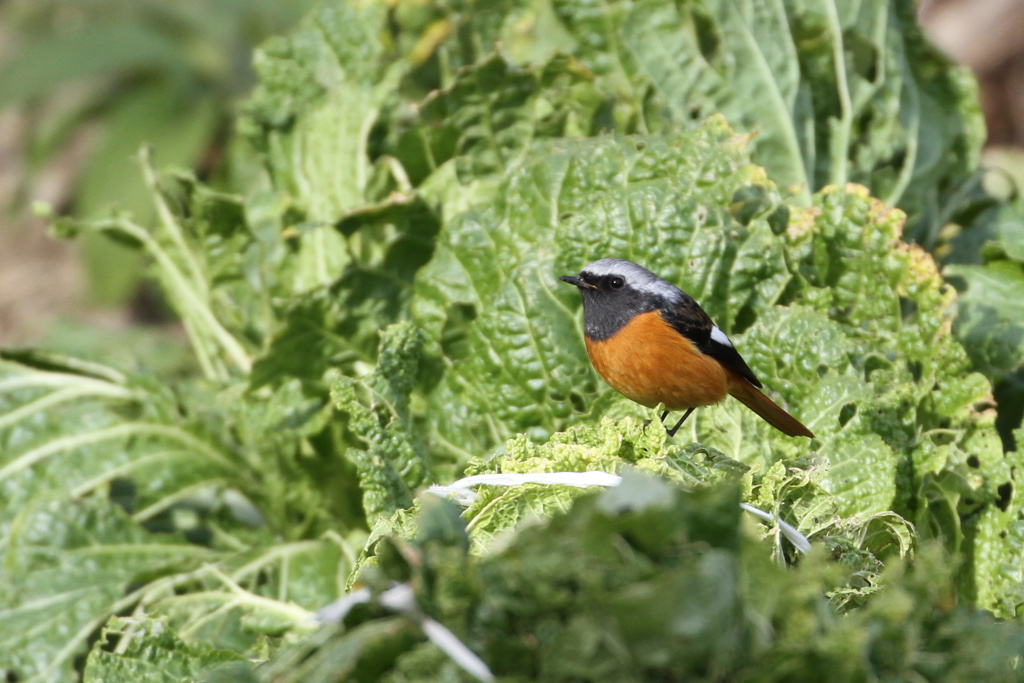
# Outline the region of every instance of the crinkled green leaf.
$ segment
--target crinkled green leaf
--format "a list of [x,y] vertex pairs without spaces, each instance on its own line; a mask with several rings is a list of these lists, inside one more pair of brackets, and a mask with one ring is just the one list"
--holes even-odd
[[235,465],[232,457],[184,428],[160,420],[161,410],[173,411],[173,398],[140,380],[119,382],[87,376],[92,366],[76,367],[80,373],[37,370],[20,365],[3,364],[0,385],[4,388],[3,417],[0,421],[0,444],[4,456],[0,460],[0,494],[5,512],[0,523],[8,525],[20,507],[37,496],[56,494],[78,497],[125,487],[131,491],[129,506],[141,510],[174,498],[190,488],[222,482]]
[[[89,654],[83,678],[84,683],[177,683],[181,680],[197,680],[203,672],[233,664],[240,672],[251,666],[238,654],[229,650],[220,650],[201,644],[184,643],[164,619],[149,619],[142,621],[132,619],[114,618],[105,625],[97,646]],[[123,639],[129,642],[127,649],[120,644]],[[116,645],[118,649],[116,653],[109,650]]]
[[[976,598],[979,604],[985,605],[998,614],[1019,616],[1024,606],[1024,523],[1019,516],[1019,504],[1011,505],[1018,498],[1010,495],[1003,505],[988,506],[977,520],[973,520],[968,535],[975,544],[975,551],[972,556],[973,571],[976,578],[973,587],[977,592]],[[1014,466],[1020,470],[1022,459],[1019,453],[1013,458]]]
[[516,67],[498,52],[487,59],[461,70],[449,87],[431,94],[422,105],[417,121],[418,127],[404,133],[410,145],[416,138],[423,149],[424,165],[435,167],[451,158],[455,159],[460,181],[467,184],[494,176],[501,177],[505,169],[515,164],[536,138],[577,137],[591,133],[602,102],[602,94],[593,87],[591,74],[572,58],[558,55],[538,66]]
[[404,73],[411,67],[406,60],[391,53],[385,38],[387,7],[379,4],[323,4],[289,38],[272,40],[258,55],[254,66],[264,78],[246,109],[245,129],[250,140],[261,151],[276,194],[295,218],[309,226],[296,234],[292,288],[299,293],[330,284],[351,259],[343,237],[329,227],[349,212],[381,199],[369,196],[374,167],[368,152],[371,133]]
[[[668,145],[665,138],[568,142],[538,148],[534,164],[512,173],[508,196],[496,206],[467,211],[448,225],[433,261],[420,273],[417,312],[427,331],[439,336],[461,328],[459,344],[450,346],[450,366],[438,395],[440,405],[460,404],[459,412],[438,415],[437,429],[445,442],[483,446],[495,442],[500,424],[541,437],[576,413],[603,407],[604,386],[578,374],[585,361],[578,328],[567,319],[567,307],[577,305],[570,289],[558,287],[554,275],[575,272],[595,257],[615,255],[639,260],[696,297],[731,334],[748,327],[771,303],[800,301],[843,323],[842,334],[851,338],[848,354],[860,356],[861,367],[846,372],[863,377],[875,362],[913,387],[911,366],[929,380],[941,369],[952,375],[967,368],[962,349],[948,334],[950,300],[928,258],[905,247],[892,251],[899,236],[900,218],[858,192],[823,192],[817,208],[795,214],[788,231],[778,236],[772,226],[778,199],[742,226],[726,209],[737,192],[758,183],[756,175],[730,147],[727,129],[711,124]],[[769,386],[795,404],[819,382],[819,370],[832,364],[816,358],[818,332],[813,325],[799,328],[803,333],[765,343],[745,355]],[[814,426],[839,428],[839,412],[847,405],[813,400],[813,407],[797,414]],[[863,338],[887,337],[887,347],[905,349],[908,358],[894,363],[863,348]],[[885,424],[894,415],[880,415],[890,445],[903,446],[912,425]],[[934,386],[938,393],[957,391],[955,384],[922,382],[900,402],[922,400]],[[791,349],[805,351],[803,382],[791,380],[795,367]],[[919,312],[904,318],[905,305],[916,306]],[[831,423],[815,413],[831,408]],[[548,230],[559,236],[554,243],[544,240]],[[523,250],[523,243],[537,243],[537,250]],[[494,378],[483,386],[476,377]],[[879,288],[880,277],[892,289]],[[854,387],[850,397],[865,395]]]
[[[301,437],[318,436],[326,426],[323,402],[305,398],[293,379],[271,396],[205,393],[196,387],[170,387],[141,376],[128,377],[98,364],[20,354],[35,366],[3,362],[3,408],[0,431],[5,457],[0,460],[0,490],[4,513],[0,518],[6,581],[4,651],[11,653],[1,666],[18,677],[40,674],[40,680],[67,680],[71,660],[83,652],[89,637],[112,614],[145,603],[148,609],[181,616],[181,626],[195,629],[205,620],[207,641],[244,652],[258,634],[295,630],[303,621],[285,606],[269,610],[276,625],[267,621],[265,604],[241,599],[219,579],[213,580],[205,602],[216,619],[203,614],[186,590],[180,597],[174,591],[195,585],[208,563],[221,562],[231,586],[316,608],[339,589],[355,560],[343,541],[263,552],[270,537],[302,537],[345,504],[325,504],[316,487],[296,485],[298,472],[316,471],[315,454],[298,452]],[[247,623],[248,641],[231,636],[240,616]]]
[[[824,593],[859,577],[853,567],[813,552],[797,566],[784,570],[770,562],[764,544],[752,540],[743,529],[734,486],[716,486],[689,493],[635,472],[627,474],[620,489],[582,496],[563,514],[524,527],[489,554],[467,555],[463,537],[446,531],[390,541],[380,563],[366,573],[369,585],[387,587],[388,580],[409,582],[420,607],[480,656],[497,677],[568,681],[592,676],[607,680],[637,681],[679,676],[713,680],[816,680],[823,668],[846,678],[961,680],[972,677],[1000,681],[1014,681],[1024,630],[1014,621],[1000,623],[982,611],[950,608],[953,590],[952,565],[937,546],[924,548],[913,565],[894,560],[880,580],[887,592],[840,616],[825,602]],[[437,647],[408,636],[393,638],[387,651],[367,650],[365,634],[390,628],[396,618],[370,609],[350,612],[345,631],[326,629],[276,656],[267,669],[280,681],[306,680],[313,672],[352,671],[356,665],[375,666],[379,680],[448,680],[459,671]]]
[[754,157],[782,187],[793,187],[806,198],[826,184],[863,183],[877,196],[907,209],[923,232],[937,232],[951,194],[971,178],[984,134],[972,83],[963,71],[952,69],[924,39],[915,23],[913,2],[849,4],[832,0],[803,0],[766,3],[747,0],[676,3],[661,1],[595,3],[589,0],[561,0],[553,6],[572,38],[573,54],[654,129],[674,127],[721,112],[738,131],[759,131],[752,143]]
[[591,0],[559,0],[550,3],[523,0],[495,3],[466,12],[459,1],[395,12],[396,41],[411,54],[430,56],[415,83],[428,89],[447,86],[454,68],[483,63],[492,45],[500,44],[518,64],[537,63],[555,49],[575,58],[594,74],[594,86],[606,97],[601,126],[622,132],[656,133],[677,131],[719,113],[737,130],[758,133],[752,143],[754,157],[782,187],[791,187],[806,200],[823,185],[859,182],[887,201],[909,211],[917,234],[932,244],[948,216],[965,208],[964,186],[972,185],[984,132],[974,85],[966,71],[951,66],[924,38],[915,20],[913,3],[906,0],[883,5],[815,0],[764,2],[720,0],[681,3],[662,0],[595,2]]
[[4,571],[0,633],[0,669],[10,677],[46,681],[67,681],[72,675],[72,659],[85,651],[90,637],[112,613],[133,603],[129,593],[143,577],[151,577],[186,568],[196,567],[216,555],[210,550],[185,543],[182,537],[147,533],[116,506],[104,500],[88,499],[72,503],[53,497],[23,506],[6,531],[2,559]]
[[[666,443],[666,431],[654,425],[646,425],[629,419],[617,423],[605,418],[598,427],[576,427],[554,435],[546,444],[533,444],[523,435],[508,441],[500,453],[489,459],[470,463],[466,476],[484,473],[517,473],[602,471],[615,473],[627,464],[641,471],[671,478],[689,487],[706,486],[719,481],[739,481],[747,468],[712,449]],[[585,493],[586,489],[564,486],[547,486],[536,483],[510,487],[480,486],[475,500],[466,512],[470,532],[478,548],[486,547],[494,536],[527,518],[546,518],[570,507],[573,500]]]
[[[870,198],[862,187],[830,188],[816,195],[813,208],[792,209],[781,233],[776,219],[783,205],[756,171],[743,163],[742,149],[722,124],[712,122],[692,133],[671,137],[565,141],[537,146],[528,164],[510,172],[508,192],[489,205],[470,209],[447,221],[434,259],[420,272],[414,311],[429,334],[440,340],[448,367],[430,402],[436,441],[460,455],[484,452],[515,430],[539,441],[586,415],[645,415],[591,375],[576,318],[568,312],[579,305],[577,295],[557,282],[556,275],[576,272],[595,257],[614,255],[640,261],[696,297],[728,333],[774,397],[812,428],[819,438],[814,444],[785,438],[733,400],[698,411],[680,433],[742,462],[766,468],[777,459],[823,454],[831,463],[818,491],[835,515],[897,513],[916,523],[930,525],[931,508],[919,506],[919,496],[936,476],[958,493],[952,507],[961,515],[1000,502],[999,486],[1012,486],[1012,474],[1003,466],[1001,445],[991,437],[992,414],[978,414],[975,407],[990,391],[983,377],[969,374],[968,356],[950,332],[954,292],[943,284],[929,255],[900,241],[903,215]],[[941,523],[934,529],[954,540],[960,529]],[[967,574],[968,584],[987,578]]]
[[1000,379],[1020,370],[1024,356],[1024,205],[1019,203],[1008,208],[1001,217],[996,240],[986,248],[986,265],[957,264],[948,268],[959,288],[959,313],[956,323],[957,336],[962,340],[977,368],[990,377]]
[[[572,293],[554,278],[556,274],[576,272],[592,259],[613,254],[642,261],[671,278],[685,273],[687,289],[707,304],[731,301],[730,313],[718,322],[729,327],[744,307],[780,296],[785,282],[780,244],[757,236],[744,240],[752,231],[735,226],[726,208],[735,191],[748,185],[756,170],[743,165],[729,144],[730,132],[722,124],[714,122],[691,134],[665,138],[601,138],[543,144],[530,157],[530,163],[512,173],[508,192],[491,206],[475,208],[449,220],[433,259],[419,274],[415,312],[429,334],[440,336],[449,329],[463,334],[438,393],[435,429],[441,438],[465,449],[482,448],[519,430],[542,439],[562,426],[569,417],[589,410],[603,391],[587,369],[577,321],[571,315]],[[726,266],[747,249],[758,254],[758,266],[750,259],[734,278]],[[756,289],[732,288],[767,273],[774,260],[776,276],[759,277]],[[472,322],[461,326],[460,319],[468,308]],[[771,234],[763,218],[759,227]]]
[[337,367],[356,374],[359,366],[374,362],[382,321],[399,320],[405,316],[410,304],[412,285],[416,272],[431,256],[438,225],[437,216],[420,198],[412,198],[363,208],[346,214],[338,226],[343,233],[357,233],[356,239],[365,246],[357,261],[348,264],[330,286],[284,298],[281,306],[275,308],[277,327],[271,330],[268,347],[255,361],[251,381],[255,387],[299,377],[309,381],[319,381],[328,369]]
[[[335,221],[341,214],[365,203],[364,193],[370,174],[370,160],[366,154],[370,131],[407,64],[401,59],[392,61],[384,38],[386,6],[378,4],[327,3],[319,8],[289,38],[272,40],[256,59],[256,67],[263,80],[248,108],[251,138],[260,148],[278,191],[288,193],[294,205],[309,221]],[[317,233],[317,238],[302,246],[302,251],[319,250],[310,256],[312,264],[323,268],[327,282],[340,265],[338,245],[330,243],[327,233]],[[333,132],[325,137],[325,129]]]
[[[154,259],[156,279],[186,329],[204,379],[120,371],[30,354],[6,355],[0,385],[0,539],[11,587],[35,590],[5,632],[22,673],[49,666],[52,679],[72,673],[69,662],[115,610],[140,627],[92,650],[94,665],[134,671],[197,666],[215,647],[269,663],[248,679],[450,680],[463,675],[451,658],[425,637],[419,619],[436,618],[502,677],[522,679],[815,679],[823,669],[850,680],[1009,680],[1022,643],[1014,616],[1021,604],[1020,457],[1005,453],[993,425],[989,385],[950,331],[955,298],[927,254],[902,242],[903,214],[871,196],[898,203],[928,229],[970,218],[979,118],[964,77],[923,46],[908,0],[882,6],[832,2],[508,0],[474,4],[326,2],[290,36],[269,42],[256,58],[262,80],[239,125],[265,166],[244,180],[246,197],[214,192],[186,174],[144,173],[161,219],[155,228],[123,214],[90,222],[60,221],[57,230],[113,234]],[[637,260],[695,296],[736,343],[773,398],[814,430],[816,440],[786,438],[734,400],[698,411],[675,438],[596,378],[583,348],[578,295],[556,279],[606,255]],[[600,494],[561,487],[481,487],[463,522],[452,503],[414,494],[429,482],[450,482],[466,464],[469,473],[603,470],[624,474],[622,487]],[[35,652],[30,639],[48,627],[61,590],[93,538],[130,559],[110,575],[87,563],[83,576],[99,597],[78,603]],[[311,613],[360,581],[372,595],[407,581],[418,604],[402,617],[375,601],[353,608],[342,626],[314,630]],[[737,501],[748,501],[809,533],[817,548],[783,572],[778,551],[749,533],[778,534],[741,516]],[[1016,234],[1008,222],[988,261],[1016,263]],[[84,509],[97,511],[70,535],[44,520]],[[976,605],[1009,619],[996,625]]]
[[335,375],[331,392],[335,408],[348,417],[348,428],[365,446],[348,448],[345,455],[354,465],[359,475],[359,484],[363,492],[363,505],[367,519],[372,526],[379,517],[412,505],[412,492],[424,483],[430,472],[429,459],[425,441],[416,426],[410,403],[410,396],[417,382],[423,338],[419,329],[409,323],[391,325],[382,332],[377,367],[371,375],[361,380]]

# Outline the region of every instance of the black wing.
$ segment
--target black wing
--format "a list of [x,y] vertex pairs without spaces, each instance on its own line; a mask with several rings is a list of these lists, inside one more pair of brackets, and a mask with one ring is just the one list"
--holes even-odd
[[715,325],[710,317],[693,298],[685,294],[677,305],[660,308],[661,317],[676,330],[692,341],[698,350],[714,358],[738,373],[756,387],[761,388],[762,384],[723,333],[722,338],[725,342],[714,339],[712,335]]

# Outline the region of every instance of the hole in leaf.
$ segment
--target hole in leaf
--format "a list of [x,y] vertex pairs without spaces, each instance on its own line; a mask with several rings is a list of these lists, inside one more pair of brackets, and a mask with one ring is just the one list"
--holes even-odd
[[922,373],[922,364],[917,361],[909,361],[908,364],[908,368],[915,382],[920,381]]
[[976,454],[971,454],[966,461],[968,466],[976,469],[980,467],[980,461]]
[[[972,409],[976,412],[981,413],[993,409],[998,405],[1001,409],[1004,404],[998,404],[988,400],[984,400],[973,404],[972,405]],[[1016,450],[1012,448],[1003,449],[1009,451]],[[936,383],[936,388],[938,387],[938,383]]]
[[891,363],[889,360],[878,354],[873,354],[865,359],[864,366],[865,377],[870,379],[870,376],[874,371],[884,369],[891,367]]
[[1007,511],[1011,501],[1013,492],[1013,486],[1011,482],[1006,482],[997,487],[997,492],[999,496],[995,504],[1003,511]]
[[907,319],[915,316],[918,311],[918,306],[917,302],[909,298],[901,296],[899,299],[902,319]]
[[847,403],[840,409],[839,420],[841,426],[845,426],[857,413],[857,407],[852,403]]
[[823,364],[819,364],[816,371],[819,378],[824,377],[828,371],[828,367]]

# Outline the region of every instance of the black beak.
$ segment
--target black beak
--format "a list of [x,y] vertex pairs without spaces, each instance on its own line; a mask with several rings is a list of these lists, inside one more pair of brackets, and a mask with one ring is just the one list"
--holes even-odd
[[583,288],[597,289],[597,287],[584,281],[580,278],[576,276],[560,276],[559,279],[575,286],[582,289]]

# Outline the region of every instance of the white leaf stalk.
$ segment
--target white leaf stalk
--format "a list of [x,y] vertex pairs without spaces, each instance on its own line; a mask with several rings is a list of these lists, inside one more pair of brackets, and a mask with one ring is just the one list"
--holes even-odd
[[[456,637],[447,627],[422,613],[415,599],[414,593],[408,582],[396,585],[379,595],[378,601],[382,606],[394,612],[410,616],[416,621],[428,639],[446,654],[461,668],[478,680],[483,681],[494,681],[495,677],[484,661]],[[369,602],[373,596],[369,588],[363,587],[354,591],[317,612],[316,619],[319,623],[336,623],[342,621],[351,609],[359,604]]]
[[[427,489],[429,493],[448,498],[463,506],[471,504],[478,494],[472,488],[480,485],[499,486],[517,486],[525,484],[559,485],[583,488],[594,486],[613,487],[619,485],[622,480],[621,476],[599,471],[583,472],[523,473],[505,473],[476,475],[460,479],[449,485],[434,485]],[[739,503],[742,509],[767,522],[776,524],[783,535],[802,553],[808,552],[811,546],[809,540],[794,527],[776,516],[744,503]]]

